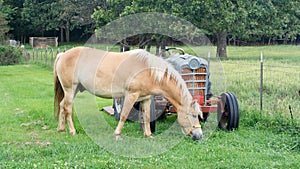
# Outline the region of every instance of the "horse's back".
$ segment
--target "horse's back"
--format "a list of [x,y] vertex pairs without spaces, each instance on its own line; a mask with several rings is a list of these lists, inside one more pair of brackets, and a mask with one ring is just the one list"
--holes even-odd
[[[85,89],[92,93],[96,94],[100,96],[109,97],[114,92],[112,88],[120,89],[117,87],[124,84],[125,80],[131,75],[126,73],[134,66],[130,64],[137,64],[131,59],[128,60],[130,53],[127,52],[123,53],[109,52],[91,48],[85,47],[75,47],[65,52],[59,56],[57,63],[56,68],[55,68],[58,73],[60,78],[63,82],[65,86],[69,86],[76,85],[80,83]],[[121,92],[118,89],[117,92]]]
[[[80,85],[90,92],[101,97],[122,96],[126,90],[133,89],[132,86],[139,88],[138,86],[152,83],[150,70],[157,65],[161,65],[160,60],[155,59],[155,57],[142,50],[135,50],[122,53],[102,51],[103,50],[94,49],[86,47],[76,47],[65,52],[58,60],[57,69],[60,74],[61,79],[63,79],[65,84],[69,86],[81,84]],[[160,73],[155,73],[156,75],[161,74],[160,76],[163,77],[165,67],[162,72],[158,71]],[[157,62],[152,62],[153,60],[157,60]]]

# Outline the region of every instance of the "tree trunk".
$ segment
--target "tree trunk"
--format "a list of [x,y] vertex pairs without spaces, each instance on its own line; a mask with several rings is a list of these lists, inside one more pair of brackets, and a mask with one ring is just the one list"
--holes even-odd
[[139,45],[138,43],[139,49],[144,49],[145,47],[145,35],[141,34],[142,35],[138,35],[139,41]]
[[125,38],[124,41],[123,39],[120,43],[120,52],[123,52],[131,50],[130,49],[130,47],[129,47],[127,42]]
[[269,47],[271,44],[271,39],[273,38],[269,37],[268,44]]
[[226,41],[227,33],[223,31],[219,31],[217,34],[217,52],[216,57],[222,58],[223,59],[227,59],[227,54],[226,49],[227,45]]
[[62,28],[60,28],[60,42],[64,42],[64,29]]
[[129,49],[131,48],[123,44],[120,44],[120,52],[123,52],[131,50]]
[[163,58],[166,57],[166,45],[167,41],[164,37],[161,42],[161,55]]
[[156,51],[155,55],[158,56],[159,56],[159,52],[160,50],[159,49],[160,45],[158,41],[156,43]]
[[146,51],[150,52],[151,48],[151,44],[147,44]]
[[70,42],[70,25],[71,24],[67,23],[65,29],[66,38],[66,42]]

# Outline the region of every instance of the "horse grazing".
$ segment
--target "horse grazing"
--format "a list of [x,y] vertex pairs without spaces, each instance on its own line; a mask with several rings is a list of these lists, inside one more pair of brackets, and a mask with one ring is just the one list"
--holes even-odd
[[72,119],[72,104],[77,92],[86,90],[92,94],[104,98],[116,98],[125,97],[124,105],[121,114],[120,120],[114,132],[116,139],[120,137],[123,126],[132,107],[136,101],[140,101],[142,105],[142,114],[144,122],[144,137],[153,137],[150,128],[150,113],[151,95],[162,95],[167,99],[176,107],[178,114],[178,121],[183,130],[187,135],[191,136],[193,140],[202,140],[202,132],[197,115],[203,116],[197,101],[193,101],[192,97],[184,81],[179,74],[172,66],[162,59],[140,49],[119,53],[103,51],[86,47],[75,47],[63,53],[58,54],[54,64],[54,81],[55,85],[54,110],[54,115],[56,119],[59,115],[58,131],[65,131],[65,124],[67,119],[69,128],[69,132],[74,135],[76,134]]

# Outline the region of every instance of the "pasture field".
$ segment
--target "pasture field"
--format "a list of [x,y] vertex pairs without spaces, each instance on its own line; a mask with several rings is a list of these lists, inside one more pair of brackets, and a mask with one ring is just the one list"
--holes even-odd
[[[75,137],[67,133],[60,133],[56,132],[57,123],[53,117],[53,74],[51,68],[41,65],[31,64],[27,65],[5,66],[0,67],[0,168],[300,168],[300,140],[299,136],[300,128],[300,109],[299,104],[300,98],[297,93],[300,88],[300,73],[299,69],[300,57],[300,46],[273,46],[269,47],[228,47],[228,60],[221,61],[226,76],[224,84],[227,91],[235,93],[239,102],[241,116],[239,129],[231,132],[215,130],[205,139],[200,143],[194,142],[189,138],[182,136],[180,141],[175,146],[171,147],[165,152],[145,158],[127,157],[108,150],[98,145],[86,134],[78,116],[74,115],[75,125],[78,133]],[[259,80],[260,54],[262,50],[264,54],[264,107],[262,112],[259,108]],[[111,99],[96,99],[99,109],[96,113],[100,114],[111,127],[115,127],[117,123],[114,118],[101,111],[101,107],[113,104]],[[123,134],[131,137],[143,139],[139,124],[135,122],[126,122]],[[163,121],[158,121],[154,140],[167,128],[175,123],[176,115],[172,115]],[[290,116],[289,105],[293,108],[293,121]]]

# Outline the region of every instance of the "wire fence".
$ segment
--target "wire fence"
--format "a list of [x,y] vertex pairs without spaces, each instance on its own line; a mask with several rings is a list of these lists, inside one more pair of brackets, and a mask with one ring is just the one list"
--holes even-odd
[[300,86],[300,66],[289,66],[269,64],[264,64],[262,68],[258,60],[257,64],[229,63],[224,64],[225,70],[227,66],[232,68],[228,69],[226,73],[226,79],[227,90],[230,92],[234,92],[242,106],[243,105],[247,105],[243,107],[251,110],[261,110],[269,114],[291,115],[292,119],[295,116],[300,118],[300,106],[299,102],[300,98],[299,94]]
[[48,67],[53,68],[53,65],[57,55],[58,55],[58,53],[64,52],[68,49],[66,48],[61,49],[59,48],[54,49],[52,48],[32,48],[34,49],[26,50],[24,48],[23,54],[25,59],[27,63],[38,64],[40,64]]
[[[277,62],[264,63],[262,68],[259,61],[249,63],[245,62],[225,62],[222,63],[225,69],[226,81],[226,89],[228,92],[232,92],[236,95],[240,105],[247,105],[240,109],[258,110],[262,110],[267,113],[274,114],[294,114],[292,115],[300,118],[300,105],[299,103],[300,97],[298,93],[300,89],[300,66],[289,66],[281,65]],[[37,49],[24,50],[23,53],[27,63],[32,64],[40,64],[52,68],[55,60],[58,53],[66,51],[67,48],[60,49],[60,48],[55,49],[49,48],[41,48]]]

